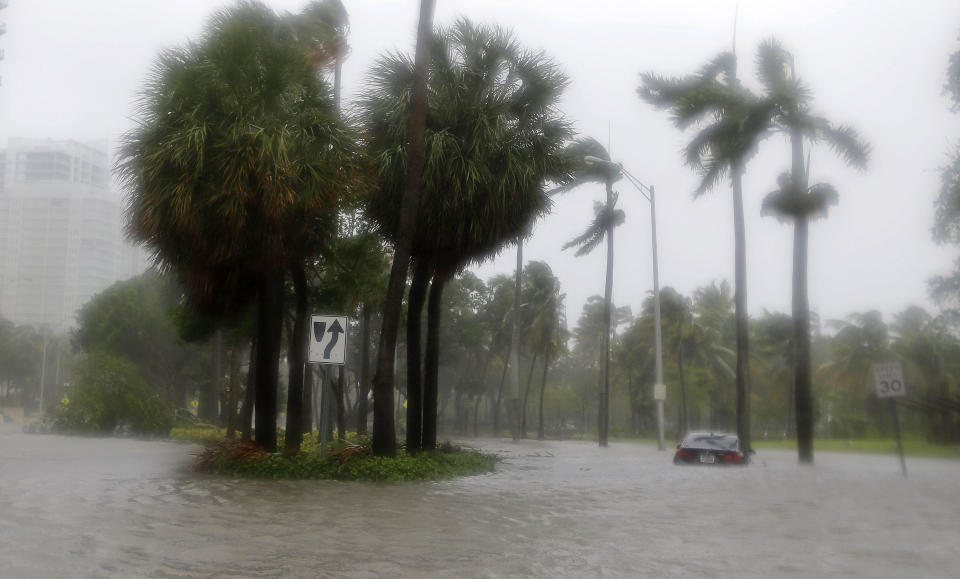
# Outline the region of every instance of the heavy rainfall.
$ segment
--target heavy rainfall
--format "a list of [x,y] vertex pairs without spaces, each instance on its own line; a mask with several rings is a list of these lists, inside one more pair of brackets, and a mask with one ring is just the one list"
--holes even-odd
[[951,1],[618,1],[316,0],[144,2],[0,0],[0,577],[956,577],[960,552],[960,296],[960,124],[960,6]]

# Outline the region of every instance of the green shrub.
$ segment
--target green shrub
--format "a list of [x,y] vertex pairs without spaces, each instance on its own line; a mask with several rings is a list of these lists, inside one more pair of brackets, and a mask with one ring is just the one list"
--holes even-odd
[[81,362],[77,370],[78,382],[57,405],[48,418],[50,429],[55,432],[105,434],[124,432],[140,435],[167,435],[172,427],[174,414],[172,406],[145,382],[134,365],[121,358],[103,353],[93,353]]
[[334,455],[323,457],[314,452],[302,452],[292,455],[272,454],[258,460],[232,460],[225,455],[209,462],[209,472],[237,477],[284,479],[321,479],[379,481],[400,481],[437,480],[490,472],[495,468],[498,457],[471,449],[450,448],[445,451],[427,452],[412,456],[401,451],[396,458],[379,457],[363,454],[341,461]]

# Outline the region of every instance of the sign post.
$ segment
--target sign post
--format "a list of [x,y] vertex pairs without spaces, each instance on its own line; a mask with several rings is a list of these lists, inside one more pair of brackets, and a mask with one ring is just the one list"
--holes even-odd
[[[347,316],[318,315],[312,315],[309,336],[309,350],[308,361],[311,363],[343,366],[345,362],[348,321]],[[323,383],[320,389],[320,403],[319,432],[321,452],[321,456],[325,456],[329,398],[327,394],[327,384]]]
[[907,475],[900,428],[898,408],[895,398],[905,396],[906,392],[902,369],[900,362],[874,363],[873,368],[877,398],[889,398],[893,418],[897,449],[900,459],[903,476]]

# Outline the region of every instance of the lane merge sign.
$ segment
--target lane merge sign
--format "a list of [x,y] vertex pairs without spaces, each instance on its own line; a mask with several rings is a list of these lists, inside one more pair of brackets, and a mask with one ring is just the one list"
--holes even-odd
[[311,320],[309,356],[309,362],[322,364],[345,365],[345,360],[348,323],[348,316],[312,315]]
[[890,398],[904,396],[906,395],[906,391],[901,364],[898,362],[881,363],[873,364],[873,370],[875,381],[876,394],[878,398]]

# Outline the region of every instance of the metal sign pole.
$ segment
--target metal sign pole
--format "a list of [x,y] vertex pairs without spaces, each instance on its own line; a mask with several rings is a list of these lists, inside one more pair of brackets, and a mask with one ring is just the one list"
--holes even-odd
[[327,443],[327,428],[328,416],[327,407],[328,403],[327,386],[328,372],[320,372],[320,409],[318,421],[320,448],[320,456],[325,458]]
[[877,363],[873,365],[873,370],[877,397],[881,399],[885,398],[889,399],[893,418],[897,448],[901,464],[902,475],[907,475],[901,435],[898,409],[896,398],[906,395],[906,388],[902,368],[899,362],[894,362]]
[[890,405],[892,410],[896,442],[898,452],[901,464],[901,468],[903,476],[907,476],[907,472],[901,435],[900,423],[899,418],[898,405],[895,398],[890,398]]

